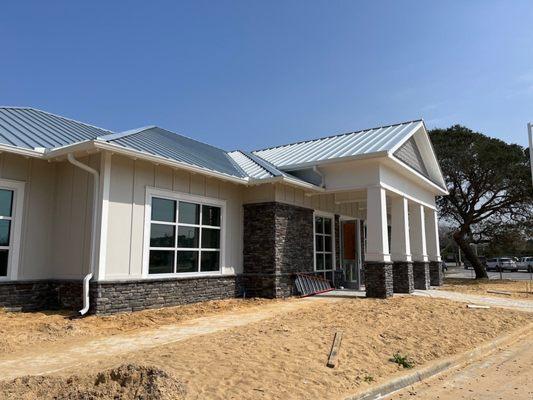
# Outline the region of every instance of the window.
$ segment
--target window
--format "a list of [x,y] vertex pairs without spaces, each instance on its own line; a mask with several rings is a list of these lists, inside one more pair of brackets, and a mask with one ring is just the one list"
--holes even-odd
[[149,200],[151,205],[149,225],[149,247],[147,259],[148,275],[169,274],[192,274],[221,272],[222,205],[207,204],[188,197],[176,198],[153,195]]
[[8,266],[13,220],[13,201],[14,193],[12,190],[0,189],[0,277],[7,277],[8,273]]
[[333,249],[334,244],[333,241],[333,222],[331,218],[322,216],[315,216],[315,271],[329,271],[333,270],[334,263],[333,254],[334,254]]
[[6,180],[0,180],[0,280],[13,280],[17,278],[18,264],[20,243],[21,221],[22,210],[24,195],[24,183]]

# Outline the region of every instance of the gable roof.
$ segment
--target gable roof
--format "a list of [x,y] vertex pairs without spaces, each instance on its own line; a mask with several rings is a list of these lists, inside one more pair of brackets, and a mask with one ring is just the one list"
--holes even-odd
[[167,162],[173,165],[240,183],[255,182],[259,183],[268,180],[282,180],[291,184],[321,190],[320,184],[308,179],[296,170],[311,168],[320,164],[364,157],[380,157],[384,156],[401,163],[414,174],[418,174],[445,190],[444,180],[422,120],[418,120],[300,142],[249,152],[239,150],[230,152],[153,125],[122,132],[115,132],[29,107],[0,107],[0,149],[29,156],[49,158],[79,149],[85,145],[115,151],[122,151],[129,155],[143,157],[154,162]]
[[386,153],[403,140],[411,135],[423,125],[422,119],[398,124],[348,133],[284,145],[255,151],[254,154],[268,161],[277,167],[288,170],[300,168],[325,162],[329,160],[338,160],[344,158],[353,158],[373,154]]

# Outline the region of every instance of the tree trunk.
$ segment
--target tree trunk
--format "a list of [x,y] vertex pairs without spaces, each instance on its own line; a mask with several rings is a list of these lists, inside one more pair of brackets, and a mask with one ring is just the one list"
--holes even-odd
[[476,277],[476,279],[489,279],[485,267],[481,263],[469,244],[465,239],[465,233],[461,230],[456,230],[453,235],[454,240],[462,251],[466,259],[470,262],[474,269]]

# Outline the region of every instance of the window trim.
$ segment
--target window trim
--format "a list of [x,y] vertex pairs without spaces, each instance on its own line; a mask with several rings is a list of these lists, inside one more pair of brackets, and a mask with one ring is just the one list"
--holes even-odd
[[[315,273],[325,273],[336,270],[336,247],[335,224],[335,214],[332,213],[315,210],[313,214],[313,269]],[[332,239],[332,269],[322,270],[317,270],[316,259],[316,217],[323,217],[331,219],[332,223],[332,233],[331,235]]]
[[[143,252],[142,279],[149,279],[180,278],[196,277],[217,276],[224,275],[225,266],[226,228],[226,201],[224,200],[213,198],[151,187],[146,187],[144,229]],[[152,197],[155,197],[177,201],[189,202],[204,205],[220,207],[221,211],[220,234],[220,267],[218,271],[204,271],[173,273],[149,274],[150,229],[152,221],[151,218]],[[179,226],[192,226],[197,227],[197,225],[184,223],[179,223]],[[218,251],[214,249],[202,249],[202,251]],[[195,251],[194,247],[187,250]],[[154,221],[158,224],[162,224],[162,222]],[[206,225],[207,228],[215,228]]]
[[13,281],[17,280],[18,276],[20,256],[22,225],[24,202],[25,182],[2,179],[0,179],[0,189],[3,189],[13,191],[12,214],[11,221],[12,221],[10,234],[9,251],[7,271],[7,276],[0,276],[0,282],[7,281]]

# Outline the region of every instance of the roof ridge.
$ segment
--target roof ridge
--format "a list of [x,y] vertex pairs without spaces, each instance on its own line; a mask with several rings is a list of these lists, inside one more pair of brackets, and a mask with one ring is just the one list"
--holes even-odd
[[0,106],[0,109],[10,109],[31,110],[49,115],[66,120],[77,123],[100,130],[112,133],[114,133],[114,132],[108,129],[100,127],[84,122],[71,118],[67,117],[47,111],[39,109],[34,107],[24,106]]
[[281,171],[271,163],[261,157],[256,155],[251,152],[240,150],[241,153],[263,169],[264,170],[272,175],[277,176],[282,176],[285,174]]
[[99,136],[95,139],[100,140],[110,141],[114,140],[133,135],[153,128],[157,128],[157,126],[153,125],[149,125],[145,126],[124,131],[115,133],[112,133],[108,135]]
[[265,151],[285,147],[304,143],[308,143],[321,140],[350,135],[353,134],[361,133],[366,131],[375,130],[408,124],[416,122],[424,122],[422,117],[418,119],[416,119],[393,124],[384,125],[370,128],[362,129],[355,131],[332,135],[317,138],[298,141],[280,145],[254,150],[251,152],[254,154],[257,152]]

